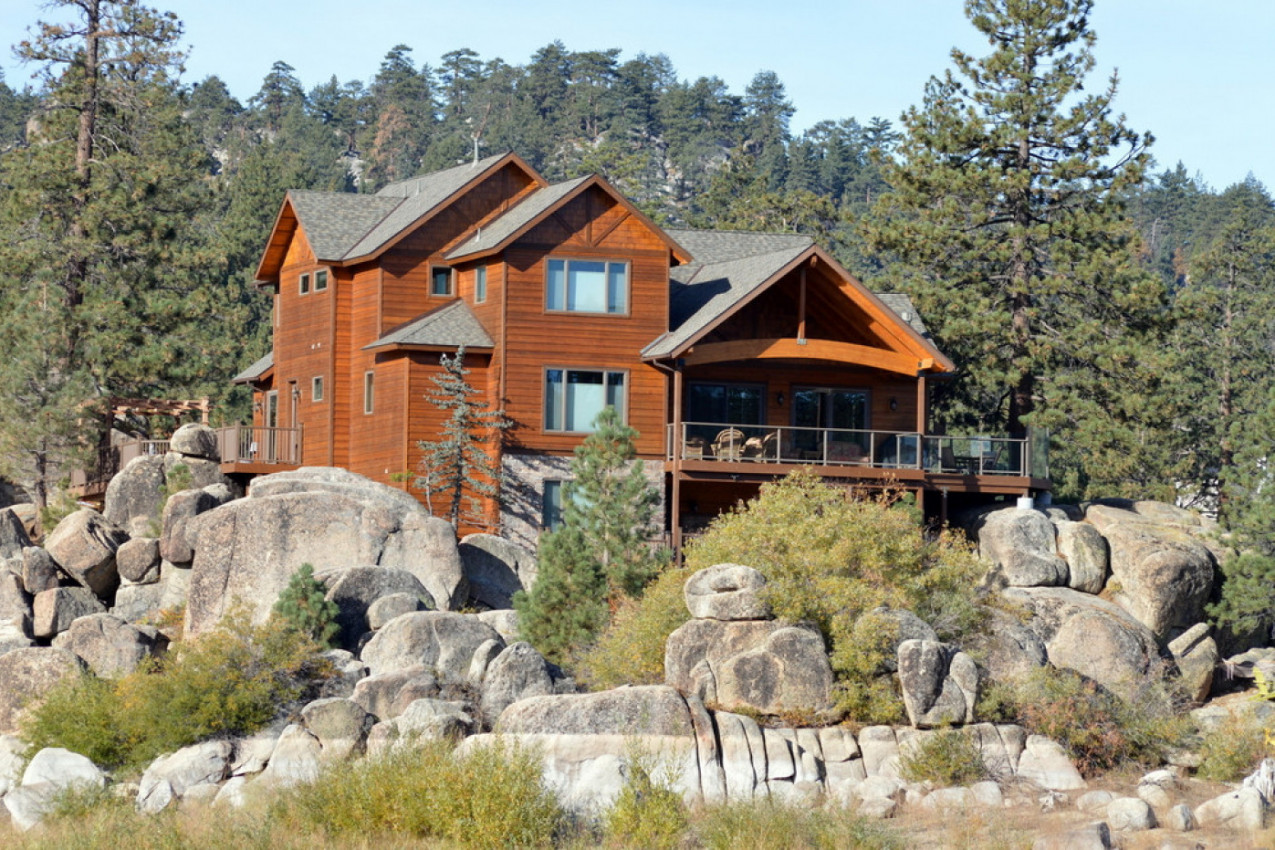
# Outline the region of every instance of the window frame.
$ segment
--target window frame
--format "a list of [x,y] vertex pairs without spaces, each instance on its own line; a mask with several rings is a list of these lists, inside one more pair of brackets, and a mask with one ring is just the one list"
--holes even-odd
[[371,415],[374,413],[375,401],[375,370],[368,370],[364,372],[363,393],[363,411],[364,415]]
[[312,376],[311,391],[311,397],[312,403],[324,402],[326,400],[323,376]]
[[[627,317],[631,315],[632,293],[632,262],[628,260],[612,259],[566,255],[552,255],[545,258],[544,273],[544,313],[557,315],[568,314],[598,317]],[[551,265],[554,261],[563,263],[563,279],[564,287],[562,298],[564,305],[567,298],[567,282],[569,278],[570,266],[572,262],[593,263],[602,263],[604,267],[604,309],[600,311],[586,310],[574,310],[566,307],[558,308],[551,306],[551,288],[550,277]],[[622,266],[624,269],[623,310],[611,310],[609,278],[612,265]]]
[[[430,264],[429,269],[429,297],[435,298],[454,297],[455,293],[455,270],[452,266]],[[442,293],[435,291],[435,282],[437,274],[444,271],[447,273],[447,291]]]
[[485,303],[487,300],[487,266],[477,266],[474,272],[474,303]]
[[304,296],[310,294],[311,290],[311,272],[304,272],[299,274],[298,279],[298,292],[299,296]]
[[[542,483],[541,498],[541,530],[552,531],[562,526],[565,509],[565,486],[567,482],[562,479],[544,479]],[[557,495],[556,503],[551,503],[550,496],[551,489],[555,490]]]
[[[599,373],[603,375],[603,383],[604,409],[607,405],[605,399],[610,385],[608,375],[618,374],[623,376],[619,409],[621,422],[628,424],[628,396],[631,373],[627,368],[567,366],[548,365],[542,368],[541,394],[542,412],[541,421],[542,433],[551,434],[579,434],[586,435],[595,432],[591,430],[569,430],[565,428],[550,428],[547,392],[549,384],[549,373],[555,371],[563,372],[563,383],[564,387],[568,384],[567,375],[572,372],[582,372]],[[566,423],[566,400],[564,391],[563,398],[563,405],[560,411],[559,421]]]
[[313,271],[313,278],[312,291],[316,293],[327,291],[331,274],[329,269],[325,268],[320,268]]

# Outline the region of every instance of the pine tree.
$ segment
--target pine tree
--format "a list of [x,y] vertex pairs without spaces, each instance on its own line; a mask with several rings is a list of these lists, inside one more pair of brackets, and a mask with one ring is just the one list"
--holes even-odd
[[573,652],[590,645],[608,621],[607,580],[579,529],[565,524],[561,529],[543,534],[538,547],[539,568],[536,580],[530,591],[517,591],[512,603],[517,611],[520,634],[550,660],[561,665],[569,663]]
[[487,404],[477,399],[481,393],[467,381],[468,370],[464,368],[464,346],[453,356],[441,355],[440,360],[441,372],[431,378],[436,387],[426,395],[434,406],[450,413],[443,425],[441,439],[434,441],[419,441],[418,446],[424,453],[421,463],[422,474],[415,479],[415,485],[425,491],[427,504],[433,512],[433,495],[438,494],[443,500],[444,516],[458,529],[462,520],[476,524],[486,524],[478,504],[480,497],[499,496],[501,471],[499,463],[488,450],[493,440],[513,425],[502,410],[489,410]]
[[274,615],[280,618],[292,628],[326,648],[331,647],[331,642],[339,630],[337,619],[339,612],[337,603],[326,598],[326,585],[314,577],[314,569],[310,563],[303,563],[290,578],[287,586],[280,594],[272,610]]
[[[1123,196],[1143,180],[1151,137],[1133,132],[1112,111],[1117,77],[1100,93],[1085,94],[1082,82],[1095,65],[1088,19],[1093,0],[967,0],[965,13],[993,50],[981,59],[953,49],[956,71],[928,81],[922,106],[905,112],[898,161],[884,164],[893,191],[880,199],[864,229],[870,246],[898,258],[897,284],[912,295],[941,345],[965,371],[957,396],[949,400],[949,415],[957,424],[1021,435],[1029,424],[1068,431],[1067,440],[1057,442],[1055,457],[1071,468],[1075,491],[1118,483],[1105,471],[1109,462],[1159,445],[1151,431],[1158,413],[1142,391],[1156,380],[1154,357],[1164,314],[1163,287],[1136,262],[1136,234],[1124,215]],[[1165,462],[1149,456],[1136,460],[1142,468]],[[1089,447],[1076,441],[1079,433],[1094,441]]]

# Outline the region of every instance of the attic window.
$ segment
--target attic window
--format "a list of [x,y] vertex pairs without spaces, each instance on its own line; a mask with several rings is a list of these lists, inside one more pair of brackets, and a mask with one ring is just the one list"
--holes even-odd
[[308,273],[302,273],[299,277],[299,294],[304,295],[310,293],[311,275]]
[[319,269],[314,274],[314,292],[320,292],[325,291],[328,287],[328,281],[329,273],[327,269]]
[[450,296],[452,293],[452,269],[448,267],[438,266],[431,268],[430,278],[431,282],[430,294],[433,296]]

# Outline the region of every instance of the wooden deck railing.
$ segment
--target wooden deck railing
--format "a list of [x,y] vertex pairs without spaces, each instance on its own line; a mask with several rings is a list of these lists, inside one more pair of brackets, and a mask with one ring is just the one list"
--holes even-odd
[[985,436],[932,436],[915,432],[735,425],[721,423],[683,422],[680,440],[673,440],[673,427],[668,428],[667,459],[674,460],[674,445],[680,446],[681,460],[688,461],[858,467],[921,470],[936,473],[1048,477],[1043,456],[1048,440]]
[[302,428],[272,428],[237,425],[216,429],[221,463],[300,465],[302,454]]

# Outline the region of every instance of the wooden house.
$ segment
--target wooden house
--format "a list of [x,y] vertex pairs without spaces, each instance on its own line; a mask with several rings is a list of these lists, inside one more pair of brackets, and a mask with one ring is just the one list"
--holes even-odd
[[442,355],[464,346],[470,382],[516,423],[496,447],[506,477],[503,500],[486,504],[487,524],[529,542],[558,516],[570,458],[603,405],[614,405],[640,434],[637,452],[665,496],[668,529],[674,537],[796,466],[809,466],[839,482],[908,488],[940,509],[952,493],[1027,495],[1049,488],[1042,450],[1016,439],[935,437],[927,430],[928,387],[955,374],[905,296],[875,295],[805,236],[661,229],[598,175],[550,184],[515,154],[504,154],[387,186],[375,195],[292,191],[284,199],[257,272],[258,284],[274,297],[273,351],[234,379],[254,389],[254,422],[228,450],[227,470],[251,474],[288,465],[339,466],[408,490],[423,457],[417,442],[436,438],[444,414],[426,399]]

